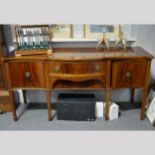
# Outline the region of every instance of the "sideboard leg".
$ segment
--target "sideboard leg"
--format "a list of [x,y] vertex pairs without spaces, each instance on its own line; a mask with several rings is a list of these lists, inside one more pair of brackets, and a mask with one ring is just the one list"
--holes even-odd
[[48,114],[48,120],[51,121],[52,119],[51,106],[51,90],[47,90],[49,91],[46,91],[47,100]]
[[141,110],[140,119],[143,120],[144,120],[145,114],[145,109],[147,94],[148,90],[148,86],[150,75],[150,71],[151,61],[149,60],[147,64],[146,77],[145,83],[143,89],[142,101],[141,106]]
[[104,116],[105,114],[105,120],[108,120],[109,118],[109,101],[110,93],[110,89],[106,89],[105,92],[105,102],[106,100],[105,105],[105,111]]
[[26,90],[22,90],[24,102],[24,104],[25,104],[29,103],[27,101],[27,97]]
[[9,90],[10,101],[11,109],[11,110],[13,114],[13,120],[16,121],[17,121],[16,108],[15,110],[14,99],[14,94],[12,90]]
[[147,95],[147,89],[143,89],[142,101],[141,106],[141,110],[140,119],[143,120],[144,120],[145,114],[145,106]]
[[132,105],[134,102],[134,97],[135,89],[133,88],[131,88],[131,98],[130,101]]
[[105,96],[105,110],[104,114],[105,116],[105,120],[109,120],[109,106],[110,92],[110,85],[111,71],[111,62],[110,59],[107,63],[107,71],[108,71],[106,79],[106,83]]

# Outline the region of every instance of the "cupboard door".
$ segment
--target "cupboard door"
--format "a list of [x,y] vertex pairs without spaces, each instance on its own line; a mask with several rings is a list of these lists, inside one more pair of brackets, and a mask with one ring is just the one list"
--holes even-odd
[[123,88],[130,87],[132,88],[143,87],[144,85],[145,80],[146,76],[146,72],[145,74],[147,67],[147,61],[119,61],[117,62],[113,62],[112,65],[112,88]]
[[23,88],[32,88],[30,87],[36,88],[40,88],[44,87],[44,66],[42,62],[9,62],[8,65],[10,77],[11,85],[12,88],[22,87]]

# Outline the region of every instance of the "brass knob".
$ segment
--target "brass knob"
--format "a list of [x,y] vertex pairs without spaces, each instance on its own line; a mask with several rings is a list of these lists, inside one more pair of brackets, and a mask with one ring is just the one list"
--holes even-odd
[[97,72],[101,71],[101,69],[99,65],[97,65],[96,64],[95,69]]
[[127,78],[131,78],[131,73],[130,72],[126,72],[126,76]]
[[55,72],[59,72],[60,70],[60,66],[55,66],[54,69]]
[[25,78],[27,78],[27,79],[31,77],[31,73],[29,72],[25,72]]

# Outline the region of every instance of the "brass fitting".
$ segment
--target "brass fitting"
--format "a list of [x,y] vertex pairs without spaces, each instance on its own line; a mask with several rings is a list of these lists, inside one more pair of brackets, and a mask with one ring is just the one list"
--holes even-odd
[[114,51],[119,45],[120,44],[121,44],[123,48],[124,51],[126,51],[126,41],[123,36],[122,26],[120,24],[119,26],[119,37],[114,46]]
[[110,50],[109,43],[108,39],[105,37],[105,33],[103,33],[102,39],[98,41],[97,49],[107,49],[109,51]]

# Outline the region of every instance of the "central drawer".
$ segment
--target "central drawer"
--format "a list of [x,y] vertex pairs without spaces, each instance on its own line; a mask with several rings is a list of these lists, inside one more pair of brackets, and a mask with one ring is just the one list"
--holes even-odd
[[106,65],[107,65],[106,61],[104,62],[49,62],[48,67],[48,72],[51,73],[73,74],[80,74],[97,73],[105,73],[107,72],[107,68]]
[[46,80],[47,80],[46,84],[47,88],[101,88],[105,87],[107,71],[107,63],[106,61],[100,62],[101,61],[89,62],[62,62],[54,61],[52,62],[48,62],[46,63],[48,75]]

